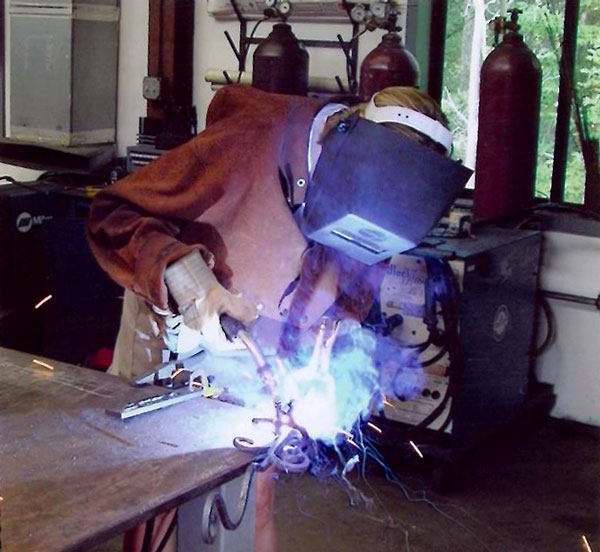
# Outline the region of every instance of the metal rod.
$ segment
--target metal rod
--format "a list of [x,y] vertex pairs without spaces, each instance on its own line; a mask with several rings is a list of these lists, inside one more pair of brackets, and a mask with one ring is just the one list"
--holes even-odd
[[227,30],[226,30],[225,29],[224,34],[229,44],[232,49],[235,56],[238,61],[238,64],[242,62],[242,57],[240,52],[236,46],[230,34]]
[[550,200],[554,202],[564,202],[564,192],[568,153],[571,106],[573,98],[574,69],[579,15],[579,0],[566,0],[565,5],[562,49],[560,63],[560,74],[556,124],[554,154]]
[[576,303],[594,307],[600,311],[600,293],[596,298],[592,298],[583,296],[552,291],[542,290],[542,294],[546,297],[554,299]]
[[[245,65],[248,48],[247,31],[247,21],[243,16],[237,4],[236,0],[230,0],[230,2],[238,20],[240,25],[239,40],[239,50],[236,51],[235,47],[232,45],[238,61],[238,71],[245,71]],[[229,44],[232,44],[231,40]]]
[[346,93],[346,91],[340,78],[338,75],[335,75],[335,80],[339,88],[340,93],[342,94]]
[[359,29],[359,24],[353,21],[352,28],[351,50],[350,67],[350,73],[348,76],[351,94],[356,94],[358,89],[358,81],[357,77],[358,69],[358,63],[359,45],[358,41]]
[[226,70],[223,70],[222,73],[225,79],[226,83],[230,85],[234,83],[233,82],[229,76]]

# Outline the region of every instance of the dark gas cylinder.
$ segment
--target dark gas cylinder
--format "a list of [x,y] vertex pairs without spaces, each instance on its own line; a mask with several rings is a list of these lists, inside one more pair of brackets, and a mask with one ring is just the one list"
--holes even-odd
[[481,71],[478,137],[475,174],[474,219],[480,221],[516,216],[532,205],[534,196],[540,111],[541,69],[537,58],[524,43],[522,36],[518,32],[517,15],[514,11],[500,45],[491,52],[483,63]]
[[419,68],[417,60],[413,55],[402,43],[400,36],[395,32],[389,32],[382,37],[380,44],[367,55],[361,64],[360,73],[359,94],[361,101],[367,101],[376,92],[390,86],[417,86],[419,78]]
[[309,57],[308,53],[292,32],[290,25],[283,23],[274,24],[272,31],[262,43],[256,48],[253,58],[253,65],[252,86],[265,91],[285,94],[306,95],[308,87],[308,71]]

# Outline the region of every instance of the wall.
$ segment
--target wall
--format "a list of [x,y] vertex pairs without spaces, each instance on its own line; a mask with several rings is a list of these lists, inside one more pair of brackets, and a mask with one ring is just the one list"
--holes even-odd
[[[4,93],[5,100],[6,128],[9,128],[10,122],[10,92],[10,73],[9,56],[10,34],[10,25],[6,24],[4,36],[5,42],[6,62],[6,67],[4,83],[5,95]],[[0,162],[0,177],[4,176],[8,176],[20,181],[30,181],[34,180],[40,175],[42,171],[33,170],[6,164]],[[8,22],[8,6],[9,2],[3,2],[4,12],[4,17],[3,21]],[[4,183],[0,179],[0,185]]]
[[[134,145],[138,117],[145,115],[145,103],[141,94],[141,81],[146,72],[147,22],[148,15],[147,2],[139,0],[122,3],[119,81],[118,138],[119,153],[124,156],[127,145]],[[225,69],[234,75],[237,68],[237,61],[223,33],[227,29],[236,42],[239,35],[239,24],[235,21],[224,21],[216,20],[207,14],[205,0],[197,0],[195,18],[194,101],[198,114],[199,126],[203,129],[206,110],[214,93],[209,83],[205,82],[204,75],[208,69]],[[309,48],[310,64],[310,75],[332,77],[336,74],[345,78],[345,59],[340,49],[319,49]],[[334,40],[338,32],[347,40],[351,37],[351,24],[293,23],[293,30],[297,37],[303,39],[325,39]],[[379,43],[383,31],[373,31],[360,37],[359,48],[359,63],[369,51]],[[255,36],[267,36],[273,23],[265,22],[259,28]],[[248,56],[247,69],[251,70],[253,46]],[[252,28],[253,22],[247,26]]]
[[121,18],[120,23],[117,116],[117,141],[120,155],[124,156],[126,152],[126,147],[135,144],[139,117],[146,115],[146,102],[142,95],[142,81],[147,72],[148,22],[148,0],[130,0],[121,2]]
[[[555,318],[556,338],[552,346],[538,358],[538,375],[541,380],[555,385],[557,401],[552,414],[557,417],[571,419],[590,424],[600,426],[600,311],[593,307],[558,300],[550,299],[550,306]],[[594,298],[600,294],[600,238],[557,232],[546,232],[544,238],[544,258],[541,276],[541,289]]]

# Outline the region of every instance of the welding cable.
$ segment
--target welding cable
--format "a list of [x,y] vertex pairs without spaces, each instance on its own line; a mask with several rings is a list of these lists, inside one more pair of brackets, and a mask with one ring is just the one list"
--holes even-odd
[[[445,293],[440,294],[440,303],[442,310],[442,315],[444,326],[444,331],[447,341],[445,345],[449,358],[449,383],[444,397],[436,409],[439,411],[435,419],[443,412],[449,400],[454,394],[454,389],[463,367],[464,363],[460,342],[458,325],[459,313],[458,302],[459,304],[459,287],[454,273],[448,261],[444,259],[439,259],[442,278],[445,288]],[[454,400],[451,405],[451,410],[441,429],[443,431],[452,418],[454,404]],[[433,421],[431,420],[428,425]]]
[[46,171],[38,176],[36,181],[53,183],[61,185],[67,189],[72,188],[80,189],[89,186],[105,186],[107,183],[107,179],[95,174],[87,174],[65,171]]
[[448,351],[448,347],[447,346],[443,346],[436,354],[428,359],[423,361],[424,362],[420,362],[420,366],[423,367],[427,367],[433,365],[444,357]]
[[30,191],[36,193],[41,194],[46,196],[50,195],[51,191],[49,190],[44,190],[38,189],[35,185],[31,185],[25,184],[16,180],[13,177],[6,175],[0,177],[0,181],[5,181],[11,184]]
[[[427,338],[424,342],[406,346],[409,348],[418,350],[421,353],[425,352],[431,344],[439,345],[441,337],[445,337],[445,333],[438,328],[438,314],[436,306],[440,301],[440,294],[436,286],[439,276],[439,269],[437,266],[437,259],[425,259],[426,268],[428,277],[425,282],[424,290],[425,298],[423,321],[427,328],[428,332]],[[436,362],[438,359],[431,361]]]
[[424,341],[420,343],[402,345],[405,347],[409,349],[414,349],[421,353],[427,350],[427,349],[431,344],[432,343],[431,336],[427,336],[429,337]]
[[545,338],[541,345],[533,349],[532,354],[537,357],[542,355],[546,350],[554,341],[556,337],[556,332],[554,316],[549,303],[543,295],[538,294],[539,304],[543,313],[544,313],[547,327]]
[[450,410],[446,418],[442,424],[436,431],[439,433],[443,433],[447,428],[451,422],[453,418],[453,402],[450,407]]
[[[426,428],[441,416],[454,392],[456,381],[459,376],[463,362],[458,333],[458,283],[447,260],[436,259],[437,263],[435,268],[445,289],[438,296],[442,311],[442,316],[444,324],[444,331],[447,340],[446,347],[449,358],[449,383],[442,399],[430,414],[412,428],[408,432]],[[448,424],[452,416],[452,410],[449,414]]]

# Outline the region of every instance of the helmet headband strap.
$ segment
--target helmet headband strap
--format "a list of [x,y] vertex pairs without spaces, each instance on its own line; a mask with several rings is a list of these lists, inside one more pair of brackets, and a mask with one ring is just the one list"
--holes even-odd
[[372,97],[366,108],[365,114],[365,118],[377,123],[389,122],[404,125],[418,131],[443,147],[449,154],[452,144],[452,133],[447,129],[438,121],[424,114],[409,108],[396,106],[376,106]]

